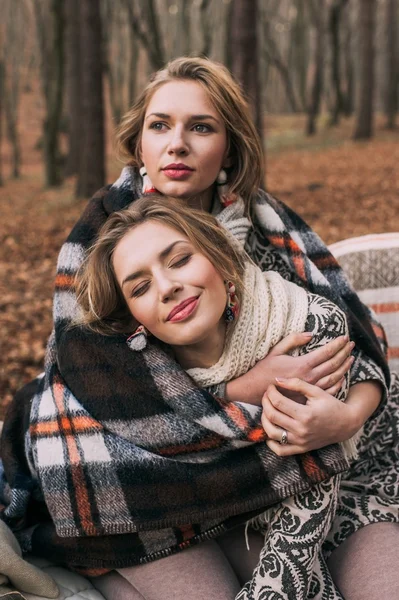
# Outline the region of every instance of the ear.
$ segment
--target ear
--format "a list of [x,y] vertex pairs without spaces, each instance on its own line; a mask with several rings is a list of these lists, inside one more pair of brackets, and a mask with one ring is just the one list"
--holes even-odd
[[233,166],[233,157],[231,151],[231,147],[229,143],[227,147],[228,148],[226,148],[222,163],[222,168],[229,168]]
[[232,166],[233,164],[233,158],[231,156],[227,156],[223,161],[222,166],[222,168],[228,168]]

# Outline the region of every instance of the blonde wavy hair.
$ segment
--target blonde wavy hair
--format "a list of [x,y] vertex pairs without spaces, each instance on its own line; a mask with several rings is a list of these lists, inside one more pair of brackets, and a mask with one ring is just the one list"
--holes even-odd
[[250,114],[248,104],[240,87],[226,68],[221,64],[205,58],[181,57],[169,62],[166,67],[155,73],[137,100],[121,121],[117,134],[117,145],[119,156],[138,168],[142,165],[141,154],[141,138],[145,114],[151,99],[156,90],[166,83],[176,80],[196,81],[204,88],[214,106],[221,116],[227,131],[228,154],[232,161],[232,166],[228,170],[228,180],[231,192],[240,195],[244,201],[247,213],[249,213],[251,197],[256,194],[263,181],[263,166],[264,160],[260,140]]
[[214,217],[203,211],[190,208],[183,202],[169,197],[152,195],[151,197],[144,197],[132,203],[128,208],[114,213],[107,219],[76,277],[77,297],[81,310],[81,315],[75,324],[84,325],[93,331],[107,335],[130,333],[135,330],[138,324],[130,312],[117,280],[113,265],[113,255],[118,242],[132,229],[149,221],[157,222],[175,229],[187,237],[190,241],[213,265],[223,279],[234,283],[238,299],[242,299],[243,283],[243,276],[246,258],[245,253],[238,248],[232,237],[217,221]]

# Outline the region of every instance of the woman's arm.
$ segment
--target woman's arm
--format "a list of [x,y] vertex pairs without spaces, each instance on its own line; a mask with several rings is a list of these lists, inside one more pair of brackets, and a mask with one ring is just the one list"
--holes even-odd
[[288,353],[299,347],[308,344],[312,337],[312,333],[295,333],[288,336],[275,346],[269,354],[244,375],[227,383],[225,395],[228,400],[233,402],[238,401],[260,406],[265,392],[269,385],[274,383],[276,377],[291,378],[297,378],[315,385],[333,395],[339,390],[343,378],[353,363],[351,352],[354,346],[353,342],[349,342],[348,337],[343,335],[321,347],[301,356],[292,357]]
[[[262,424],[269,438],[267,442],[270,449],[280,456],[288,456],[302,453],[335,443],[345,441],[354,435],[377,408],[381,399],[382,392],[381,383],[374,381],[369,381],[356,384],[350,388],[346,402],[342,402],[318,387],[298,379],[278,380],[278,388],[297,392],[306,397],[306,404],[302,405],[290,399],[278,391],[274,385],[270,385],[262,400],[263,407]],[[279,444],[283,428],[288,432],[288,444],[284,445]]]

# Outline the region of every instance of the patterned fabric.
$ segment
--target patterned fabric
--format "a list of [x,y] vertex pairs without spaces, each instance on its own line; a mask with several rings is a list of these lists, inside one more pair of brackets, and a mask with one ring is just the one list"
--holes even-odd
[[388,362],[391,369],[399,372],[399,233],[374,234],[358,238],[354,238],[337,243],[329,247],[344,269],[362,301],[372,309],[385,329],[388,341]]
[[[365,525],[380,522],[399,522],[399,380],[393,373],[391,388],[383,409],[379,409],[368,421],[358,441],[359,456],[347,472],[333,477],[312,487],[309,491],[286,499],[269,510],[265,520],[261,516],[250,521],[252,526],[265,532],[265,543],[252,577],[237,596],[235,600],[290,600],[294,599],[335,600],[344,600],[332,579],[326,563],[332,551],[353,533]],[[307,329],[321,326],[331,332],[332,337],[342,332],[339,315],[330,314],[330,327],[325,326],[326,309],[329,303],[324,299],[314,296],[310,302]],[[356,363],[353,382],[361,382],[365,376],[363,369],[364,360]],[[314,340],[314,347],[320,346],[320,340]],[[378,371],[373,374],[377,380],[380,376]],[[372,376],[372,365],[368,377]]]
[[[237,451],[224,452],[215,471],[207,460],[207,449],[223,444],[233,435],[244,441],[260,440],[260,426],[238,405],[237,410],[203,390],[198,390],[160,345],[153,343],[143,355],[134,360],[123,336],[105,337],[68,327],[77,310],[73,281],[86,250],[111,212],[123,208],[140,195],[140,184],[132,168],[125,168],[118,182],[96,194],[62,248],[58,262],[54,311],[55,329],[48,346],[45,377],[32,384],[13,401],[3,433],[2,452],[5,472],[3,496],[6,507],[2,516],[13,526],[25,524],[33,504],[35,515],[41,512],[44,522],[19,536],[25,547],[64,563],[96,569],[128,566],[136,561],[153,560],[224,531],[226,527],[244,518],[243,510],[255,510],[299,491],[345,467],[335,446],[282,462],[254,443],[242,450],[243,461],[237,460]],[[370,326],[369,315],[348,286],[339,268],[316,235],[289,209],[261,191],[255,205],[255,233],[258,244],[269,244],[278,257],[278,269],[284,263],[291,276],[313,291],[331,298],[346,309],[350,328],[357,344],[387,372],[382,352]],[[198,443],[198,432],[202,426],[197,423],[183,443],[151,448],[151,457],[139,445],[140,435],[151,436],[152,429],[147,430],[147,415],[168,419],[174,410],[183,411],[188,404],[194,405],[200,419],[210,411],[220,414],[228,435],[210,431],[206,447],[200,446],[205,460],[201,463],[190,463],[189,454]],[[57,531],[86,537],[59,538],[46,510],[56,515]],[[157,457],[156,463],[171,467],[167,478],[153,465],[152,454]],[[92,462],[97,488],[93,486],[85,467],[87,461]],[[158,547],[150,528],[162,528],[163,538]],[[43,480],[52,493],[45,506],[41,492]],[[37,392],[32,405],[33,428],[27,434],[33,389]],[[134,432],[136,445],[131,443],[129,426],[133,419],[137,426]],[[64,515],[57,512],[61,501],[69,506]],[[111,439],[115,434],[120,442],[118,453]],[[124,462],[125,450],[127,459],[135,461],[133,470]],[[101,449],[99,455],[93,450],[93,440]],[[197,518],[203,525],[186,526]],[[39,474],[36,469],[39,464],[46,466]],[[63,494],[65,488],[70,494],[66,500]],[[58,459],[64,452],[65,464]],[[186,460],[174,458],[186,455]]]

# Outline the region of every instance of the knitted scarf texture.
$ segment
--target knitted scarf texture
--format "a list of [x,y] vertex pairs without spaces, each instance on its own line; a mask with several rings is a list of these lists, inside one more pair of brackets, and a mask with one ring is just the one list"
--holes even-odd
[[237,323],[232,323],[232,333],[228,332],[225,347],[222,355],[216,364],[208,368],[192,368],[187,371],[190,376],[201,387],[207,387],[234,379],[248,372],[256,363],[267,355],[271,348],[290,333],[304,331],[307,316],[308,304],[307,294],[305,290],[294,284],[283,279],[278,273],[272,272],[262,273],[259,268],[249,262],[245,268],[244,281],[244,291]]
[[[126,336],[101,336],[79,328],[68,328],[78,309],[73,279],[107,215],[126,206],[141,195],[140,181],[133,167],[126,167],[117,182],[95,194],[59,254],[54,301],[54,329],[48,344],[44,376],[31,383],[15,397],[4,425],[1,448],[4,472],[1,478],[0,499],[4,505],[1,517],[14,529],[20,529],[19,541],[24,549],[92,574],[157,559],[219,534],[271,505],[347,468],[347,462],[338,444],[296,457],[280,458],[268,449],[258,413],[241,403],[229,403],[199,388],[171,356],[167,347],[153,339],[141,353],[132,353],[126,343]],[[262,191],[254,201],[254,232],[276,250],[293,275],[312,292],[325,296],[346,310],[353,339],[369,355],[385,369],[384,355],[371,327],[370,315],[350,288],[339,266],[313,231],[295,213]],[[233,204],[220,214],[221,223],[233,211]],[[235,219],[236,234],[246,226]]]

